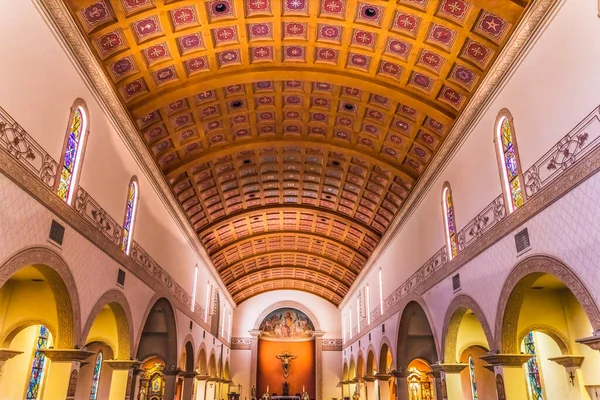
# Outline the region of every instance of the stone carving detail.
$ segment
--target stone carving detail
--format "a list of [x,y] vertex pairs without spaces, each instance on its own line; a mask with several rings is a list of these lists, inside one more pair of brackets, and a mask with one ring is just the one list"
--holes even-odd
[[499,195],[495,200],[486,207],[461,230],[458,234],[459,251],[463,250],[471,244],[482,235],[506,217],[507,214],[505,204],[505,200],[503,195]]
[[76,211],[88,221],[93,224],[96,228],[107,236],[111,242],[120,247],[123,234],[122,228],[97,202],[79,185],[73,205]]
[[328,338],[330,339],[322,339],[322,345],[323,351],[341,351],[342,349],[343,343],[342,339],[334,339]]
[[58,165],[56,161],[30,136],[23,129],[4,109],[0,107],[0,147],[6,150],[9,154],[50,188],[54,188]]
[[518,332],[517,332],[519,313],[527,290],[540,275],[547,274],[553,275],[566,285],[576,298],[584,310],[595,332],[600,329],[600,312],[586,286],[571,269],[560,261],[550,256],[533,256],[524,260],[516,266],[507,279],[501,293],[496,315],[495,337],[497,342],[497,349],[506,354],[518,354]]
[[600,107],[598,107],[583,120],[570,132],[566,135],[531,167],[524,174],[524,182],[526,193],[528,197],[532,196],[555,179],[559,175],[592,150],[600,143]]
[[251,348],[252,342],[252,338],[250,337],[232,337],[231,340],[231,348],[234,350],[250,350]]

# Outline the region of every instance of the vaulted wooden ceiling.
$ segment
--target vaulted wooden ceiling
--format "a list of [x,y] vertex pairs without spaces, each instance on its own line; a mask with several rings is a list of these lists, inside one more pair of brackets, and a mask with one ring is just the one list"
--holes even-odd
[[128,0],[64,0],[135,122],[236,303],[268,290],[292,288],[311,292],[339,305],[455,121],[526,10],[527,0],[214,0],[208,1]]

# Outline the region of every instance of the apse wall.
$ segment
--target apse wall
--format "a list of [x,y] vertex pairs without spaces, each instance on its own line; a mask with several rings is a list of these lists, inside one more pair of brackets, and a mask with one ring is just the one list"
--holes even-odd
[[[90,131],[82,164],[79,183],[98,204],[119,224],[123,223],[128,184],[134,175],[138,178],[140,189],[139,205],[133,237],[168,273],[189,295],[192,291],[194,265],[200,264],[197,291],[197,300],[203,307],[207,281],[216,282],[204,266],[163,203],[158,193],[120,136],[112,122],[75,66],[34,4],[29,2],[5,3],[0,4],[0,11],[11,17],[0,26],[0,32],[4,37],[13,39],[0,41],[3,58],[0,68],[2,89],[0,93],[0,106],[18,122],[41,146],[54,160],[59,161],[62,153],[71,105],[78,98],[84,99],[89,110]],[[221,289],[221,304],[228,304],[228,308],[232,309],[232,303]]]
[[[451,185],[458,231],[502,193],[501,184],[493,139],[496,120],[499,112],[506,107],[513,115],[522,171],[529,168],[599,105],[598,88],[600,84],[600,77],[595,67],[600,61],[600,53],[588,50],[600,46],[600,28],[597,15],[597,4],[592,1],[563,1],[545,24],[541,34],[508,76],[471,127],[465,134],[465,138],[444,167],[440,171],[418,205],[374,263],[362,281],[354,286],[340,307],[347,322],[351,306],[353,325],[356,329],[356,301],[359,290],[369,284],[371,311],[379,306],[379,267],[383,275],[383,299],[387,298],[434,255],[445,244],[441,197],[443,183],[447,182]],[[511,236],[503,240],[510,246]],[[445,312],[440,309],[433,312]]]

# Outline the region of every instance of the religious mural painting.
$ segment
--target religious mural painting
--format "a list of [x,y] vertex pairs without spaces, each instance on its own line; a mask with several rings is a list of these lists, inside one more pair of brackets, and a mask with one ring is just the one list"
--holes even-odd
[[260,326],[261,337],[265,338],[286,339],[293,339],[310,338],[315,330],[313,323],[307,315],[301,311],[291,308],[281,308],[268,314]]

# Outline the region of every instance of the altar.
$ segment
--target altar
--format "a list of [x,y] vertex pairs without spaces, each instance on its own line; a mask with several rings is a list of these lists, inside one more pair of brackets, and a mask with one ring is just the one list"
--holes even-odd
[[285,396],[281,395],[283,396],[270,396],[270,399],[273,400],[301,400],[301,396]]

